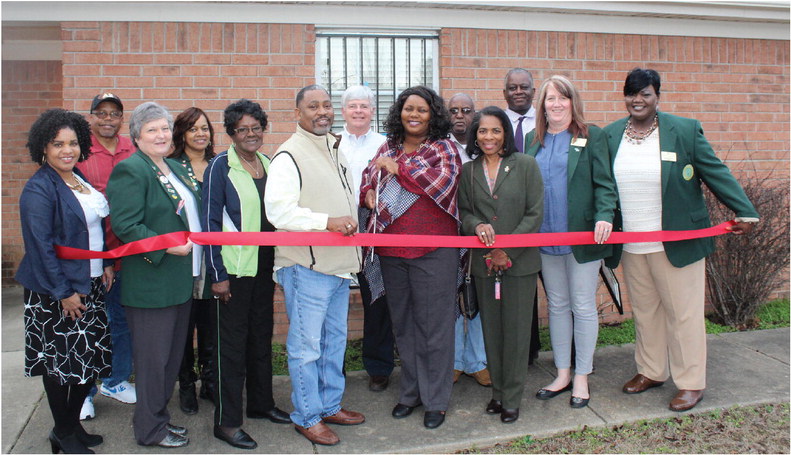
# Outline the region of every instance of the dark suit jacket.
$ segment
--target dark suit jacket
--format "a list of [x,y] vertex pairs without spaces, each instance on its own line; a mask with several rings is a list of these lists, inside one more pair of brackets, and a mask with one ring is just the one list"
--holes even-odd
[[[495,183],[494,194],[490,193],[483,170],[483,155],[463,165],[458,195],[459,210],[462,223],[461,230],[464,235],[475,235],[475,227],[482,223],[491,224],[497,235],[533,233],[538,232],[543,218],[543,183],[539,169],[533,157],[523,154],[515,153],[503,158]],[[514,265],[506,271],[506,275],[519,276],[537,273],[541,267],[538,247],[504,248]],[[483,256],[491,249],[484,247],[472,249],[472,275],[477,276],[487,276],[487,270]]]
[[[567,172],[567,187],[568,202],[567,215],[569,232],[594,231],[596,221],[605,221],[613,223],[617,199],[615,184],[611,171],[610,154],[605,133],[599,128],[590,124],[585,146],[574,145],[575,141],[569,146]],[[572,251],[577,262],[583,263],[601,259],[612,255],[613,250],[612,245],[605,244],[599,245],[572,245]],[[525,153],[534,157],[539,153],[540,142],[533,143],[535,129],[525,137]]]
[[[89,236],[83,209],[73,192],[53,168],[44,164],[27,182],[20,196],[20,214],[25,253],[15,276],[16,280],[26,288],[37,293],[49,295],[58,300],[69,297],[75,293],[89,294],[91,285],[90,260],[69,260],[57,258],[53,246],[58,245],[84,249],[89,249]],[[73,172],[84,179],[83,174],[75,167]],[[112,265],[112,261],[105,261],[105,265]]]
[[[190,230],[184,209],[177,213],[180,198],[171,196],[153,169],[154,163],[140,150],[115,166],[108,182],[107,193],[111,210],[112,229],[122,242],[127,243],[167,233]],[[180,256],[167,254],[164,249],[125,257],[123,264],[124,281],[121,291],[122,305],[143,308],[160,308],[184,303],[191,297],[193,288],[192,255]],[[186,169],[175,160],[165,159],[169,167],[192,193],[198,207],[200,207],[200,192],[197,187],[193,187]]]
[[[709,228],[711,223],[700,183],[705,183],[715,196],[739,217],[759,217],[757,212],[738,182],[718,157],[705,137],[699,121],[659,112],[658,117],[660,139],[662,191],[662,230],[687,230]],[[676,267],[682,267],[698,261],[714,251],[714,238],[705,238],[663,243],[669,262]],[[615,160],[627,122],[628,116],[603,128],[608,137],[612,163]],[[622,247],[618,245],[608,265],[614,268],[620,259]]]

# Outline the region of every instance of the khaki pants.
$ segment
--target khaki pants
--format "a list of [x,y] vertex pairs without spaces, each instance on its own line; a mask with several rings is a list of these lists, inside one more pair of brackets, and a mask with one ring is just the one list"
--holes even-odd
[[624,251],[623,258],[624,275],[633,311],[636,330],[636,340],[635,359],[639,373],[653,380],[664,381],[671,375],[678,389],[700,390],[706,387],[706,337],[704,315],[705,289],[705,258],[681,268],[674,267],[667,259],[665,252],[645,254],[631,254]]

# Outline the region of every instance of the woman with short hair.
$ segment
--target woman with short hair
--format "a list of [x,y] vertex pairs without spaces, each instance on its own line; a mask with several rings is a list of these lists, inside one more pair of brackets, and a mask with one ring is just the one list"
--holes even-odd
[[[185,244],[124,257],[125,282],[120,294],[132,336],[134,362],[136,367],[137,400],[133,420],[134,433],[138,444],[166,448],[181,447],[188,444],[186,428],[171,424],[167,405],[171,397],[183,355],[192,302],[193,279],[200,275],[201,247],[188,240]],[[138,151],[114,167],[108,183],[107,192],[111,208],[111,228],[122,242],[127,243],[173,232],[186,231],[200,232],[200,196],[198,182],[179,162],[166,157],[171,153],[173,120],[166,108],[154,102],[147,102],[138,106],[131,115],[129,127],[132,140]]]

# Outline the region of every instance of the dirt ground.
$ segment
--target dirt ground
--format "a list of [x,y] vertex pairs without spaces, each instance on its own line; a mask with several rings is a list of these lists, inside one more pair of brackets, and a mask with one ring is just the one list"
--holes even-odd
[[484,449],[470,449],[459,453],[791,453],[789,437],[789,403],[781,403],[740,407],[711,411],[699,414],[686,414],[671,418],[642,421],[608,428],[587,428],[537,440],[528,435],[518,440]]

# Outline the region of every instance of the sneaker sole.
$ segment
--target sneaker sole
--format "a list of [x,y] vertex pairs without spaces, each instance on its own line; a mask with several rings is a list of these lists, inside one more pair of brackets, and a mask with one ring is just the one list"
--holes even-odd
[[104,391],[100,390],[99,393],[103,396],[110,398],[125,404],[135,404],[137,400],[133,401],[126,401],[118,398],[110,394],[105,393]]

